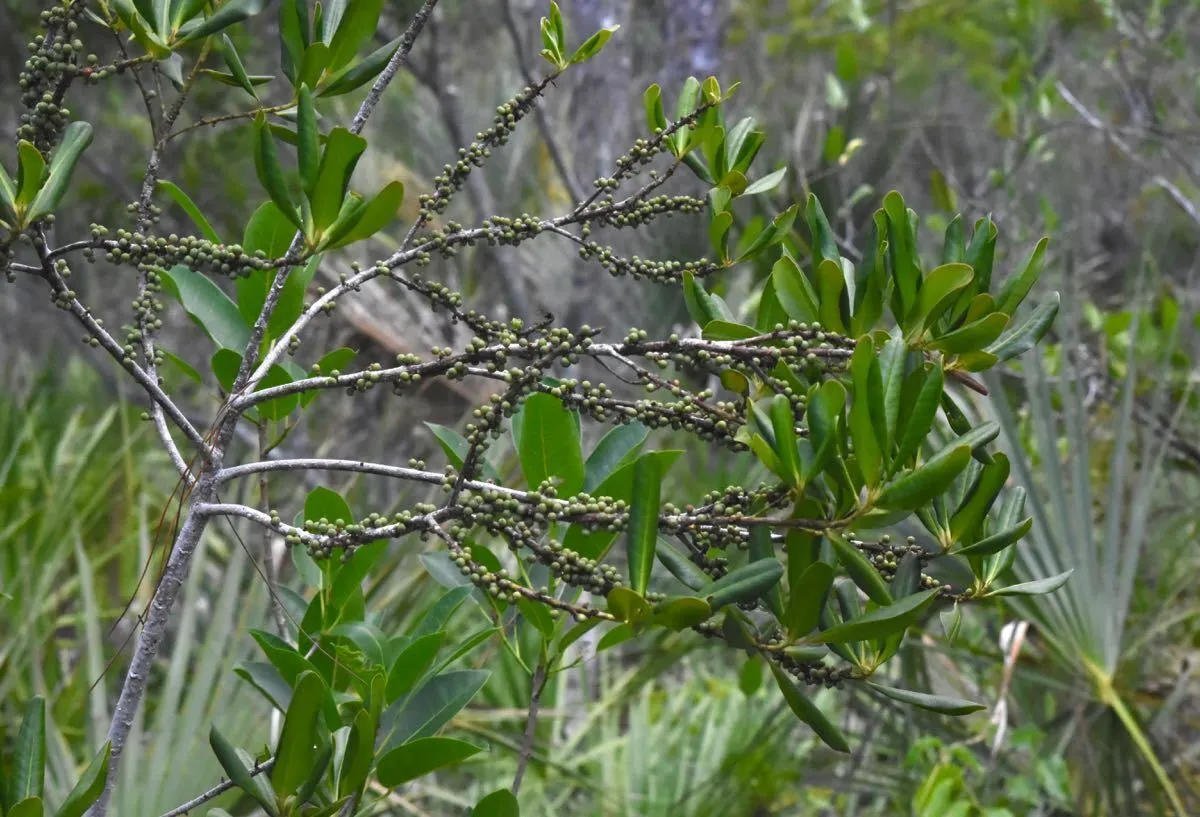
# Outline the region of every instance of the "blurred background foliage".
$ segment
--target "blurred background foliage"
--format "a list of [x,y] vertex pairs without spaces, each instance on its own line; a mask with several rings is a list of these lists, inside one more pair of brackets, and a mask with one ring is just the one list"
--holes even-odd
[[[689,74],[753,79],[732,104],[767,132],[766,163],[789,168],[775,205],[816,192],[851,258],[881,194],[898,188],[918,211],[990,215],[1015,248],[1052,235],[1043,286],[1065,293],[1051,346],[987,379],[1014,467],[1012,481],[1028,490],[1035,526],[1016,567],[1028,580],[1076,568],[1064,591],[1028,602],[944,615],[904,648],[903,675],[990,704],[990,713],[954,720],[853,697],[839,715],[857,751],[836,758],[783,711],[758,665],[734,666],[695,638],[670,635],[588,658],[549,687],[522,809],[541,815],[886,815],[968,816],[1200,814],[1200,640],[1197,364],[1197,259],[1200,243],[1200,1],[1177,0],[567,0],[562,6],[579,30],[622,25],[608,49],[549,96],[539,116],[478,174],[450,218],[474,222],[492,213],[544,212],[573,198],[641,132],[640,91],[659,81],[669,101]],[[157,561],[150,549],[174,479],[113,372],[78,343],[39,292],[19,281],[0,301],[0,724],[34,693],[50,700],[49,786],[66,790],[82,760],[69,747],[98,741],[115,675],[102,664],[129,634],[129,616],[147,604]],[[126,786],[116,814],[156,814],[207,787],[220,771],[197,747],[213,719],[234,739],[264,706],[237,686],[232,667],[251,652],[244,631],[271,616],[258,565],[278,560],[269,547],[228,527],[213,530],[191,575],[160,682],[166,691],[139,724],[141,761],[124,769],[163,780],[159,788]],[[543,7],[523,0],[443,3],[377,118],[359,177],[420,191],[535,66],[530,38]],[[498,259],[477,247],[429,270],[490,312],[665,333],[688,322],[679,293],[613,280],[560,246],[539,242]],[[464,660],[496,671],[455,727],[487,737],[493,752],[381,802],[380,814],[460,815],[483,794],[512,779],[531,679],[508,653],[481,651]],[[455,425],[478,396],[450,382],[399,408],[372,394],[336,403],[295,431],[283,449],[320,454],[370,445],[383,461],[442,456],[423,421]],[[83,159],[84,204],[59,219],[120,225],[140,178],[147,140],[140,99],[128,83],[107,83],[74,100],[77,114],[96,123],[99,142]],[[253,207],[248,131],[237,123],[192,129],[170,155],[165,177],[182,186],[222,232],[239,233]],[[355,347],[377,357],[463,341],[400,290],[374,283],[323,325],[318,344]],[[394,545],[369,592],[383,628],[406,628],[441,594],[411,542]],[[36,3],[0,2],[0,141],[12,144],[18,108],[12,95]],[[620,249],[656,258],[699,256],[708,243],[700,232],[680,224]],[[740,481],[694,453],[672,479],[681,498]],[[127,308],[102,266],[77,284],[101,310]],[[375,509],[400,499],[366,478],[332,485]],[[193,116],[237,114],[229,95],[200,85]],[[415,0],[388,2],[380,38],[395,37],[418,4]],[[111,59],[119,44],[85,28],[89,49]],[[728,278],[718,285],[735,305],[751,281]],[[184,214],[166,207],[163,231],[189,232]],[[278,480],[280,506],[312,486]],[[923,238],[935,247],[946,220],[928,217]],[[380,235],[364,260],[397,245],[400,235]],[[185,324],[165,341],[181,349],[191,342]]]

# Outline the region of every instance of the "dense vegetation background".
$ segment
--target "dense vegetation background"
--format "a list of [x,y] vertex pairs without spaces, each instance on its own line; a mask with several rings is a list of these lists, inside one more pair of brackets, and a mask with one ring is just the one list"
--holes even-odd
[[[992,217],[1016,255],[1042,235],[1052,236],[1042,286],[1064,293],[1052,344],[987,377],[1016,482],[1028,490],[1035,522],[1016,569],[1029,579],[1077,569],[1059,593],[931,622],[902,652],[903,676],[989,704],[989,712],[952,720],[853,694],[829,701],[856,740],[850,757],[830,752],[792,718],[757,664],[736,665],[698,639],[671,633],[606,651],[559,677],[547,692],[521,809],[531,815],[1078,815],[1200,812],[1200,683],[1197,679],[1200,421],[1194,394],[1200,235],[1200,4],[1192,0],[668,0],[568,0],[561,6],[580,32],[618,23],[622,29],[601,55],[564,79],[527,126],[471,182],[449,217],[474,223],[494,212],[534,212],[575,200],[640,131],[642,90],[653,81],[673,90],[691,75],[747,80],[729,105],[770,133],[760,163],[789,170],[770,198],[782,206],[816,192],[847,256],[862,246],[880,197],[895,188],[926,218],[922,240],[936,247],[951,213]],[[174,479],[129,385],[81,344],[38,287],[20,279],[0,294],[0,713],[13,725],[26,698],[42,694],[50,705],[49,788],[65,793],[106,727],[116,672],[91,689],[131,619],[110,630],[136,586],[132,609],[144,609],[153,585],[139,580]],[[259,574],[230,528],[212,528],[192,569],[167,657],[167,692],[137,723],[141,756],[127,774],[152,780],[119,814],[158,815],[208,787],[222,772],[207,750],[209,722],[248,746],[267,707],[232,671],[255,653],[246,628],[268,625],[273,612]],[[356,178],[406,184],[410,204],[533,69],[539,5],[517,0],[441,3],[368,132],[373,145]],[[601,274],[563,245],[536,244],[501,255],[477,246],[437,265],[436,273],[491,314],[666,333],[691,323],[677,289],[635,287]],[[494,750],[381,801],[382,814],[457,815],[512,777],[527,720],[530,677],[484,650],[469,662],[498,669],[453,726],[487,741]],[[425,421],[456,427],[486,393],[450,380],[403,404],[370,394],[321,409],[282,444],[284,454],[366,448],[390,463],[441,456]],[[96,124],[97,140],[82,160],[75,208],[59,217],[59,229],[117,222],[139,188],[149,141],[141,99],[127,83],[109,83],[80,94],[73,113]],[[198,125],[169,156],[166,176],[188,191],[219,232],[239,233],[259,196],[245,129]],[[464,343],[421,300],[373,283],[318,328],[326,347],[352,346],[372,358]],[[368,593],[397,631],[417,620],[442,593],[413,548],[392,548]],[[37,11],[26,1],[0,4],[0,144],[14,144],[19,110],[16,83]],[[630,238],[624,252],[669,258],[707,240],[702,229],[668,221],[669,229]],[[273,14],[231,32],[253,75],[268,67],[251,44],[273,38]],[[740,477],[700,468],[673,472],[671,493],[696,496]],[[394,487],[346,478],[335,487],[371,508],[400,503]],[[228,94],[198,86],[190,121],[237,112]],[[77,284],[90,301],[118,310],[129,297],[93,274]],[[395,38],[420,3],[387,2],[379,40]],[[737,305],[768,267],[721,280],[717,290]],[[201,335],[176,321],[163,342],[182,349]],[[361,250],[364,263],[400,241],[387,230]],[[166,207],[160,230],[192,232],[184,212]],[[120,57],[117,40],[90,37],[103,63]],[[290,564],[250,543],[254,553],[289,579]],[[320,268],[333,284],[354,258]],[[1023,258],[998,257],[999,269],[1013,269]]]

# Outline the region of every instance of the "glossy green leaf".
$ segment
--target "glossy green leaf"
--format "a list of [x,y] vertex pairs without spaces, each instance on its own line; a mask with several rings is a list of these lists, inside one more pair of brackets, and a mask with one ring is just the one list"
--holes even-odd
[[878,485],[882,476],[883,461],[881,435],[887,435],[883,409],[883,393],[882,380],[874,344],[869,337],[863,337],[859,341],[851,358],[850,367],[854,391],[849,416],[849,427],[855,456],[867,487],[871,490]]
[[262,782],[251,775],[249,770],[235,749],[214,725],[210,728],[209,743],[226,776],[239,788],[255,799],[271,817],[278,817],[279,811],[273,792]]
[[1027,517],[1026,519],[1012,526],[999,531],[967,546],[955,551],[955,555],[985,556],[997,553],[1015,543],[1025,536],[1032,529],[1033,517]]
[[1017,584],[992,590],[988,593],[986,597],[1013,596],[1029,596],[1044,595],[1054,592],[1063,586],[1074,572],[1074,568],[1051,577]]
[[445,632],[437,631],[414,639],[396,658],[389,670],[386,688],[385,699],[389,705],[412,690],[420,679],[433,664],[445,637]]
[[334,223],[342,207],[343,201],[348,191],[352,174],[366,146],[366,140],[344,128],[335,128],[329,134],[321,160],[311,199],[313,224],[316,231],[322,234]]
[[39,188],[26,215],[26,222],[33,222],[51,213],[56,209],[67,190],[73,173],[80,157],[92,139],[92,126],[86,122],[76,121],[68,125],[50,160],[48,173]]
[[847,574],[859,588],[878,604],[887,605],[892,603],[892,597],[886,581],[859,549],[855,547],[839,533],[830,529],[826,535]]
[[777,394],[770,400],[770,414],[774,436],[774,448],[777,455],[780,467],[789,483],[794,487],[801,485],[801,471],[795,429],[795,418],[790,400],[785,395]]
[[676,630],[684,630],[709,619],[713,613],[711,606],[703,599],[687,596],[676,596],[667,599],[653,606],[648,622]]
[[877,498],[876,505],[881,508],[891,510],[915,510],[921,507],[946,490],[971,459],[971,448],[966,445],[957,445],[946,449],[916,469],[904,473],[898,478],[887,484]]
[[1004,313],[994,312],[978,319],[940,337],[930,344],[931,348],[949,355],[959,355],[983,349],[997,339],[1009,324],[1011,318]]
[[607,593],[606,600],[608,609],[618,620],[631,623],[637,623],[643,621],[651,615],[651,609],[643,595],[627,587],[621,586],[615,586]]
[[46,170],[45,159],[37,147],[25,140],[21,140],[18,144],[18,172],[16,186],[16,202],[18,206],[27,211],[29,206],[37,195],[42,185]]
[[732,603],[747,603],[759,599],[778,584],[783,574],[783,567],[777,559],[768,558],[751,562],[730,572],[701,591],[714,611]]
[[776,188],[786,177],[788,168],[784,166],[766,175],[751,183],[742,191],[741,195],[745,196],[752,195],[756,195],[768,192]]
[[381,733],[384,737],[383,746],[389,749],[414,739],[432,735],[453,718],[478,692],[490,676],[489,672],[481,670],[458,670],[442,673],[431,678],[410,695],[401,699],[390,707],[384,718],[385,723]]
[[[775,559],[775,548],[771,538],[771,533],[769,528],[765,526],[754,526],[750,532],[750,561],[756,561],[767,559]],[[763,595],[763,599],[767,607],[778,620],[782,621],[785,614],[783,595],[781,585],[777,583]]]
[[1021,273],[1010,278],[1005,284],[997,298],[997,310],[1010,315],[1015,315],[1016,311],[1036,282],[1044,266],[1046,249],[1048,242],[1048,238],[1042,238],[1035,247],[1030,257]]
[[654,554],[657,541],[662,477],[661,465],[658,458],[643,456],[638,459],[634,469],[632,498],[628,530],[627,554],[630,585],[638,594],[644,594],[648,586],[654,562]]
[[735,263],[741,263],[757,256],[767,249],[783,240],[791,229],[799,208],[798,204],[794,204],[771,220],[770,224],[758,234],[749,246],[745,248],[737,259]]
[[417,739],[392,749],[379,758],[376,774],[380,783],[387,788],[393,788],[423,776],[441,768],[459,763],[483,750],[481,747],[459,740],[441,737],[426,737]]
[[805,323],[813,323],[818,321],[819,303],[817,292],[794,260],[789,255],[784,255],[772,266],[771,279],[780,302],[790,318]]
[[215,33],[259,13],[270,0],[228,0],[206,19],[197,19],[183,26],[179,32],[179,42],[187,42],[197,40]]
[[19,802],[27,798],[40,797],[43,792],[46,752],[45,715],[45,699],[35,695],[26,705],[13,750],[11,771],[8,778],[7,794],[11,802]]
[[302,84],[299,89],[296,112],[297,138],[297,162],[302,191],[311,199],[315,188],[320,160],[320,140],[311,88],[306,84]]
[[906,334],[910,341],[919,337],[926,331],[932,327],[945,311],[954,304],[960,292],[972,282],[974,275],[972,268],[962,263],[952,263],[940,266],[931,271],[922,283],[914,305],[905,318]]
[[180,206],[201,231],[205,238],[214,243],[219,244],[223,242],[211,224],[188,195],[176,185],[166,180],[159,180],[156,185],[157,189],[165,193]]
[[643,102],[648,130],[652,133],[666,129],[668,122],[665,115],[660,86],[652,83],[643,94]]
[[806,414],[809,433],[809,440],[813,449],[812,459],[804,463],[803,474],[805,479],[811,478],[824,469],[831,458],[836,455],[839,439],[838,429],[842,419],[846,398],[846,389],[838,380],[827,380],[810,391]]
[[42,817],[45,813],[45,805],[41,797],[29,797],[15,803],[7,813],[7,817]]
[[357,63],[353,63],[336,73],[322,86],[318,90],[318,96],[323,97],[338,96],[352,91],[371,81],[382,72],[400,47],[402,37],[398,37],[370,54]]
[[541,482],[553,476],[561,480],[558,490],[560,496],[567,497],[578,493],[582,488],[584,480],[584,469],[578,428],[572,414],[558,398],[546,393],[536,393],[527,398],[523,408],[523,423],[520,444],[518,448],[522,469],[529,489],[536,489]]
[[345,13],[334,28],[332,36],[328,41],[330,47],[329,70],[337,72],[354,59],[361,48],[368,43],[376,32],[381,11],[384,4],[383,0],[355,0],[347,4]]
[[612,474],[618,469],[634,461],[649,433],[649,429],[639,422],[634,421],[630,423],[616,426],[603,436],[590,453],[585,463],[585,476],[583,490],[591,492],[597,488]]
[[[247,72],[234,44],[227,34],[221,34],[221,51],[224,62],[229,69],[229,77],[232,84],[242,88],[253,98],[258,99],[255,89],[256,82]],[[192,0],[193,4],[203,4],[204,0]],[[214,71],[209,74],[214,75],[220,73]]]
[[316,672],[307,671],[300,674],[294,686],[292,697],[286,713],[276,752],[276,760],[270,772],[271,783],[278,798],[295,793],[310,776],[312,770],[319,718],[327,691],[325,683]]
[[583,62],[599,54],[614,33],[618,30],[620,26],[611,26],[598,30],[580,45],[570,57],[569,62],[573,64]]
[[366,202],[351,226],[344,232],[336,230],[336,226],[330,229],[330,248],[339,248],[368,238],[378,233],[394,221],[403,202],[405,189],[401,182],[394,181],[387,184],[376,195]]
[[889,250],[892,258],[892,268],[895,285],[895,297],[899,307],[896,314],[907,315],[916,303],[921,275],[909,219],[909,213],[902,198],[899,193],[892,191],[884,197],[884,209],[887,218]]
[[915,456],[930,433],[944,390],[944,377],[942,368],[935,362],[927,367],[921,380],[919,388],[911,401],[905,401],[904,419],[899,425],[899,443],[893,459],[894,468],[906,465]]
[[236,305],[208,278],[180,264],[165,271],[162,276],[192,319],[199,325],[218,347],[242,352],[249,340],[249,327],[242,317]]
[[835,576],[833,568],[828,563],[819,561],[810,565],[789,588],[788,602],[783,622],[792,636],[798,638],[812,631],[817,625],[820,612],[823,608]]
[[933,603],[940,591],[939,587],[904,597],[887,606],[879,607],[851,620],[836,624],[809,639],[822,643],[842,643],[878,639],[901,632],[918,620],[921,614]]
[[277,153],[274,140],[264,115],[261,113],[256,117],[254,129],[254,156],[256,171],[260,183],[280,212],[297,230],[302,229],[302,225],[298,211],[289,191]]
[[0,167],[0,219],[12,222],[9,226],[14,226],[16,219],[16,196],[17,186],[1,164]]
[[489,794],[480,800],[471,811],[470,817],[519,817],[520,813],[519,806],[517,799],[507,788],[501,788]]
[[889,686],[868,680],[866,685],[889,698],[940,714],[951,715],[964,715],[987,709],[986,705],[956,698],[913,691]]
[[55,813],[55,817],[82,817],[91,805],[99,798],[104,786],[111,754],[111,744],[106,742],[98,753],[93,758],[75,785]]
[[[601,559],[618,536],[618,531],[611,531],[604,527],[588,533],[582,525],[571,525],[563,541],[565,547],[589,559]],[[636,460],[619,468],[611,474],[596,488],[588,493],[598,497],[608,497],[616,501],[632,502],[634,490],[633,486],[636,467]],[[660,473],[665,474],[682,452],[674,449],[674,451],[653,451],[644,453],[640,456],[657,459]]]
[[987,352],[996,356],[1001,361],[1009,360],[1018,356],[1033,348],[1049,330],[1058,312],[1060,297],[1055,291],[1044,303],[1040,304],[1022,324],[987,348]]
[[693,590],[700,590],[711,584],[710,576],[702,571],[689,559],[678,551],[670,543],[659,539],[655,551],[656,558],[664,565],[671,574],[687,587]]
[[841,303],[845,288],[845,280],[842,267],[837,260],[826,259],[817,266],[815,275],[819,300],[818,315],[821,326],[828,331],[842,334],[846,332],[841,309]]
[[776,664],[772,661],[771,669],[785,700],[797,718],[809,726],[825,744],[836,751],[850,753],[849,745],[839,729],[813,702],[808,699],[790,677]]
[[952,541],[958,542],[974,535],[983,524],[984,519],[1007,481],[1010,470],[1009,459],[1002,453],[996,453],[991,463],[984,466],[976,483],[968,496],[950,520],[950,534]]
[[734,317],[722,300],[708,293],[703,286],[692,273],[685,271],[683,275],[683,286],[686,305],[689,313],[698,325],[702,328],[712,321],[721,320],[733,321]]

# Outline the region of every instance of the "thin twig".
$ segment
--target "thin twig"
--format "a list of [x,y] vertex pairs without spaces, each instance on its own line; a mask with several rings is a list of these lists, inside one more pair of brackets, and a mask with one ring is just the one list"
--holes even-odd
[[546,663],[544,655],[539,661],[536,667],[532,678],[531,693],[527,720],[518,761],[511,788],[511,792],[515,796],[519,793],[520,787],[528,765],[533,753],[540,700],[546,680]]
[[[224,780],[200,795],[164,813],[159,817],[181,817],[235,787],[233,780]],[[271,769],[276,759],[273,757],[255,764],[249,771],[251,778]]]

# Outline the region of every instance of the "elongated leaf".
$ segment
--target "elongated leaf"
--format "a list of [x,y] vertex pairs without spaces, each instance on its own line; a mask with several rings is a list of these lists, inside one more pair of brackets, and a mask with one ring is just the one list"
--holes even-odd
[[974,276],[974,271],[968,265],[961,263],[953,263],[940,266],[931,271],[922,283],[916,302],[906,318],[907,337],[915,339],[935,324],[945,310],[949,308],[956,300],[959,292],[970,284]]
[[916,469],[905,473],[885,486],[876,501],[878,507],[891,510],[915,510],[925,505],[948,488],[971,460],[971,449],[965,445],[958,445],[941,453]]
[[238,787],[255,799],[271,817],[278,817],[279,812],[273,792],[262,783],[252,776],[235,749],[214,725],[210,730],[209,743],[227,777]]
[[174,288],[174,292],[191,318],[204,330],[218,347],[241,352],[249,341],[249,327],[232,301],[206,277],[183,266],[175,266],[164,272],[164,279]]
[[[882,445],[885,441],[879,440],[879,432],[887,433],[882,411],[883,389],[874,344],[868,336],[860,339],[852,356],[850,365],[854,388],[853,399],[849,415],[849,426],[855,455],[867,487],[871,489],[878,485],[882,475]],[[872,405],[879,409],[873,412]]]
[[878,604],[887,605],[892,603],[892,597],[885,580],[861,552],[839,533],[831,530],[826,532],[826,537],[832,545],[848,575],[859,588]]
[[16,193],[16,203],[27,210],[41,188],[46,169],[45,160],[39,149],[30,142],[22,140],[18,143],[18,169]]
[[223,242],[211,224],[188,195],[174,183],[161,179],[157,183],[157,189],[164,192],[183,209],[188,216],[199,228],[207,240],[219,244]]
[[777,559],[769,558],[749,563],[728,573],[702,590],[707,601],[714,611],[729,604],[751,602],[760,598],[778,584],[783,574],[783,568]]
[[14,804],[27,798],[40,797],[43,792],[46,754],[45,731],[45,699],[36,695],[27,703],[13,750],[12,769],[9,779],[7,795]]
[[816,268],[815,275],[819,297],[819,320],[822,327],[829,331],[844,334],[846,330],[841,308],[841,304],[845,288],[845,279],[842,268],[837,260],[826,259]]
[[893,465],[898,468],[910,462],[930,433],[944,391],[944,377],[942,368],[935,363],[925,370],[914,399],[906,404],[903,421],[897,424],[899,444],[894,456]]
[[436,675],[406,698],[402,698],[389,708],[383,719],[382,745],[390,749],[413,739],[432,735],[448,722],[477,694],[491,674],[485,670],[457,670]]
[[658,530],[658,518],[662,477],[661,467],[658,458],[643,455],[637,461],[634,471],[632,499],[628,531],[628,567],[631,588],[637,593],[644,594],[648,586],[653,566]]
[[312,93],[307,84],[302,84],[299,89],[297,108],[297,150],[298,168],[303,192],[311,199],[316,183],[320,160],[320,142]]
[[[902,387],[905,374],[905,365],[907,354],[907,347],[897,328],[892,334],[881,351],[879,361],[884,398],[883,403],[888,439],[891,441],[896,439]],[[890,453],[891,442],[883,447],[885,463],[891,463]]]
[[849,745],[841,732],[816,705],[805,696],[798,687],[777,664],[771,661],[771,668],[778,685],[789,707],[797,717],[811,728],[825,744],[836,751],[850,753]]
[[1043,237],[1035,247],[1024,269],[1020,274],[1009,279],[1001,291],[997,299],[997,310],[1013,316],[1040,275],[1045,263],[1045,255],[1048,239]]
[[227,0],[208,18],[184,25],[180,30],[180,42],[187,42],[199,39],[220,31],[259,13],[270,0]]
[[914,623],[935,599],[940,591],[938,587],[904,597],[887,606],[880,607],[854,619],[836,624],[809,639],[814,642],[825,643],[841,643],[877,639],[901,632]]
[[950,522],[950,534],[953,541],[957,542],[973,535],[981,526],[985,517],[1007,481],[1010,470],[1009,459],[1002,453],[997,453],[988,465],[984,466],[979,478],[972,491],[960,508],[956,510]]
[[1020,540],[1031,530],[1034,518],[1028,517],[1020,523],[991,535],[972,544],[955,551],[955,555],[987,556],[998,552]]
[[1059,309],[1060,293],[1054,292],[1046,301],[1038,306],[1025,322],[987,348],[987,352],[994,355],[1001,361],[1009,360],[1020,355],[1033,348],[1051,327]]
[[254,156],[256,170],[260,183],[280,212],[296,229],[302,229],[302,223],[295,204],[288,189],[278,157],[274,140],[264,115],[260,113],[255,122]]
[[988,597],[1005,596],[1024,596],[1045,595],[1056,591],[1066,583],[1075,570],[1072,569],[1048,578],[1026,582],[992,590],[987,595]]
[[801,575],[798,582],[789,588],[789,595],[784,623],[792,637],[801,637],[812,631],[817,625],[820,612],[824,605],[835,575],[832,566],[825,562],[816,562],[808,567]]
[[317,673],[309,671],[298,676],[286,714],[276,753],[276,761],[270,772],[272,785],[278,799],[294,793],[310,777],[314,756],[314,748],[317,738],[317,727],[327,690],[324,682]]
[[[604,528],[588,533],[581,525],[572,525],[564,538],[564,546],[588,558],[601,559],[617,537],[618,533]],[[631,503],[633,496],[633,486],[636,460],[620,467],[610,475],[595,489],[589,492],[593,495]],[[682,452],[677,450],[645,452],[641,457],[650,457],[657,460],[660,473],[664,476]]]
[[801,474],[795,429],[795,418],[789,398],[778,393],[771,399],[770,414],[775,441],[774,447],[782,470],[789,483],[793,486],[799,486],[801,482]]
[[635,421],[628,424],[617,426],[603,436],[589,455],[585,463],[585,477],[583,489],[591,493],[619,468],[632,463],[649,433],[649,429],[639,422]]
[[396,217],[404,198],[404,185],[397,180],[389,183],[365,204],[355,223],[345,232],[339,235],[331,228],[331,248],[339,248],[373,236],[389,225]]
[[352,61],[360,50],[375,34],[384,0],[355,0],[347,4],[346,12],[337,23],[332,37],[329,41],[330,51],[329,70],[336,72]]
[[674,576],[683,584],[693,590],[700,590],[711,584],[711,580],[709,576],[698,568],[692,561],[680,553],[668,542],[660,540],[656,545],[655,556],[667,569]]
[[938,338],[930,347],[949,355],[964,354],[982,349],[995,341],[1010,323],[1010,317],[1004,313],[994,312],[982,317]]
[[377,769],[377,777],[382,785],[392,788],[423,776],[437,769],[459,763],[483,750],[481,747],[459,740],[440,737],[428,737],[417,739],[393,749],[379,758]]
[[48,173],[31,205],[26,217],[27,222],[33,222],[51,213],[57,208],[69,185],[71,177],[80,157],[92,139],[92,126],[85,122],[73,122],[66,129],[62,139],[51,158]]
[[920,271],[909,218],[909,213],[902,198],[899,193],[892,191],[885,196],[884,209],[887,219],[889,248],[892,258],[892,268],[895,284],[895,294],[899,308],[895,313],[906,316],[916,303],[920,277]]
[[370,54],[361,61],[351,64],[334,75],[318,92],[318,96],[331,97],[348,93],[371,81],[383,71],[400,46],[401,37],[398,37]]
[[410,692],[419,680],[434,663],[445,636],[445,632],[437,631],[417,638],[397,656],[389,671],[386,689],[386,702],[390,704]]
[[557,477],[561,482],[558,489],[560,496],[572,496],[580,491],[584,481],[584,469],[578,428],[572,412],[566,408],[558,398],[546,393],[536,393],[527,399],[523,408],[523,420],[521,437],[518,449],[523,473],[530,489],[536,489],[540,483],[550,477]]
[[8,817],[44,817],[45,813],[45,805],[41,797],[29,797],[15,803],[7,813]]
[[[775,549],[771,539],[771,534],[769,528],[762,526],[756,526],[750,530],[750,561],[756,561],[775,558]],[[766,592],[763,597],[767,607],[778,620],[782,621],[785,614],[782,590],[780,584],[776,584]]]
[[986,705],[949,697],[918,692],[889,686],[871,681],[866,681],[869,687],[889,698],[941,714],[952,715],[964,715],[987,709]]
[[55,813],[55,817],[82,817],[87,810],[99,797],[104,785],[111,754],[111,744],[107,742],[92,760],[66,798]]

